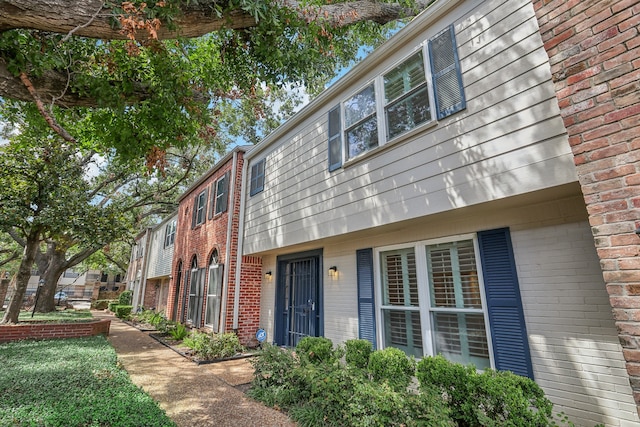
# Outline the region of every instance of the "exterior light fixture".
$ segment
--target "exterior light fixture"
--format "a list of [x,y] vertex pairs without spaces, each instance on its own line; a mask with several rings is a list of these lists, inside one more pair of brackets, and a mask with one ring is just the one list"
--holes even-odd
[[337,275],[337,267],[335,266],[331,266],[328,271],[328,272],[330,276],[334,276]]
[[272,272],[270,270],[265,273],[265,278],[268,280],[270,280],[272,276]]

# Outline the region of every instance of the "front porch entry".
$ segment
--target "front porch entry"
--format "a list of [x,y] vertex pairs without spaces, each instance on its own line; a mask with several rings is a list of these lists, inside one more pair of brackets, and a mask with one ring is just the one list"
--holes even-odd
[[323,336],[322,271],[322,250],[316,250],[307,252],[278,257],[277,264],[276,303],[275,344],[293,347],[305,336]]

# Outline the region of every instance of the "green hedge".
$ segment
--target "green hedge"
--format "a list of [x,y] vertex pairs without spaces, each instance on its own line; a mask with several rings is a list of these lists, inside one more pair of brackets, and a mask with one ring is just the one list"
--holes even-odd
[[115,313],[116,317],[123,319],[124,319],[128,318],[133,308],[133,306],[127,305],[117,305],[115,308]]
[[131,305],[132,302],[133,292],[129,290],[126,290],[119,295],[119,300],[118,298],[119,305]]
[[92,301],[91,307],[92,309],[101,310],[108,309],[110,304],[113,303],[118,304],[117,300],[97,300],[93,302]]
[[117,301],[113,301],[108,303],[108,307],[109,311],[115,313],[116,308],[119,304],[119,302]]
[[347,341],[344,347],[334,348],[326,338],[304,338],[294,351],[264,344],[262,351],[252,361],[255,371],[249,395],[267,405],[284,410],[300,427],[349,426],[376,426],[499,427],[506,426],[547,427],[572,424],[563,413],[554,418],[552,405],[538,385],[530,379],[507,372],[489,370],[479,373],[474,367],[452,363],[441,356],[424,358],[418,364],[395,347],[371,352],[371,344],[360,340]]

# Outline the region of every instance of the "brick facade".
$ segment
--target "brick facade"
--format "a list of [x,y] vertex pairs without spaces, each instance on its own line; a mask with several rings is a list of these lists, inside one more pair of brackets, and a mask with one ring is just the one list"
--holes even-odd
[[549,57],[558,101],[569,138],[603,275],[606,285],[636,404],[640,406],[640,240],[634,231],[640,227],[640,72],[640,0],[533,0],[544,45]]
[[[235,170],[232,155],[222,161],[181,197],[179,204],[172,274],[167,302],[167,313],[172,317],[176,295],[177,281],[181,280],[177,297],[178,304],[176,320],[185,321],[187,312],[189,283],[191,266],[195,259],[199,269],[208,267],[211,255],[215,249],[218,254],[219,264],[225,264],[223,268],[224,279],[222,294],[227,296],[220,301],[227,302],[221,310],[221,321],[224,331],[233,331],[234,298],[236,286],[235,282],[237,259],[238,237],[243,160],[243,150],[236,150],[237,162]],[[258,324],[260,311],[260,280],[261,262],[259,258],[251,258],[246,266],[242,265],[240,304],[237,332],[243,343],[250,344]],[[215,182],[223,176],[229,171],[228,193],[229,197],[227,211],[210,217],[209,213],[212,196],[210,192],[215,191]],[[193,211],[196,198],[204,190],[208,190],[205,219],[202,224],[193,226]],[[203,327],[206,308],[206,297],[202,313],[202,322],[192,327]],[[208,274],[206,274],[204,295],[207,295]],[[231,215],[231,234],[228,233],[229,215]],[[181,273],[177,270],[182,265]],[[257,285],[255,277],[256,273],[258,278]],[[257,301],[253,298],[257,293]]]
[[106,319],[89,322],[67,323],[24,323],[12,325],[0,325],[0,343],[28,339],[46,339],[69,338],[75,338],[100,335],[108,335],[111,321]]

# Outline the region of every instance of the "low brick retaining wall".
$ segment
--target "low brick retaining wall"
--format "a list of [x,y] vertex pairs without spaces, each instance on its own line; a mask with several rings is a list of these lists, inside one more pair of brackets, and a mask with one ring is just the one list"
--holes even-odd
[[44,339],[67,338],[74,338],[92,336],[103,334],[108,336],[111,320],[107,319],[103,319],[89,322],[61,323],[21,323],[14,325],[0,325],[0,343],[26,339]]

